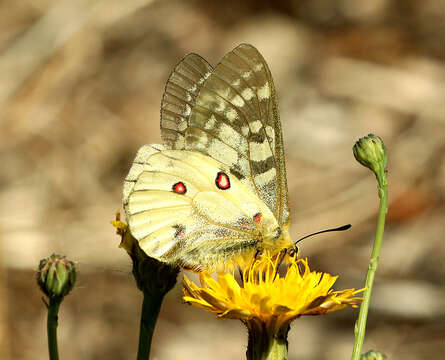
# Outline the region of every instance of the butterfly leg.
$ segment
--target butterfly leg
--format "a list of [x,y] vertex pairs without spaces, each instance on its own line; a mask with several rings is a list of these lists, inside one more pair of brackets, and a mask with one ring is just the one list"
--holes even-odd
[[281,265],[287,253],[288,249],[286,248],[285,248],[280,252],[279,256],[279,260],[277,264],[276,269],[273,280],[274,282],[279,272],[279,268]]

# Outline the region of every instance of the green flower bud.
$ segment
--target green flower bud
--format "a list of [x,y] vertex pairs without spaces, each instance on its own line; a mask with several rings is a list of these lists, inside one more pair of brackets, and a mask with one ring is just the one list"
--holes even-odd
[[387,357],[378,351],[370,350],[370,351],[366,353],[361,355],[360,360],[387,360]]
[[73,288],[75,283],[76,275],[74,263],[71,261],[67,260],[65,256],[53,254],[47,258],[41,260],[38,268],[37,277],[37,282],[42,291],[51,299],[56,298],[60,299],[67,295]]
[[355,144],[353,148],[353,152],[355,157],[357,161],[374,172],[378,179],[382,179],[384,174],[386,170],[387,160],[386,149],[384,144],[381,138],[372,134],[370,134],[367,136],[359,139]]

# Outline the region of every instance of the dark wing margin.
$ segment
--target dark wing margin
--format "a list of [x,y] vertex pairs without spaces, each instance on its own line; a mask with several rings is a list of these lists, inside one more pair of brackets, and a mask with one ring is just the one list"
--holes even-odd
[[269,207],[276,217],[280,225],[287,225],[289,220],[287,185],[281,126],[279,116],[275,90],[271,73],[264,59],[255,47],[247,44],[242,44],[226,55],[205,80],[194,100],[194,104],[185,131],[181,133],[185,142],[184,149],[199,151],[229,166],[232,172],[244,183],[255,191],[260,199]]
[[209,77],[213,70],[211,66],[207,61],[197,54],[192,53],[187,55],[176,65],[167,82],[164,93],[161,105],[161,135],[165,148],[179,150],[184,149],[185,130],[187,129],[190,115],[195,103],[196,98],[206,78]]
[[[281,123],[279,113],[278,101],[272,75],[266,61],[256,48],[249,44],[241,44],[232,51],[249,64],[255,79],[259,80],[260,84],[257,90],[257,99],[261,112],[261,121],[265,130],[265,134],[269,144],[273,148],[274,162],[276,169],[276,197],[275,208],[272,209],[280,225],[289,225],[289,209],[287,179]],[[264,169],[267,173],[267,164]]]

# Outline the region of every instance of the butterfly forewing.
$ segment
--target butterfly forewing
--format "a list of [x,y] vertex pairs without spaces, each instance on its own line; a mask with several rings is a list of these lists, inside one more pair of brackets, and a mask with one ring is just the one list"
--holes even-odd
[[173,149],[184,149],[184,133],[188,126],[188,121],[191,111],[195,104],[195,100],[204,81],[211,74],[212,68],[208,62],[198,55],[193,53],[187,55],[176,65],[167,82],[161,106],[161,136],[166,147]]
[[233,173],[254,191],[270,208],[281,225],[288,225],[288,205],[286,177],[281,129],[274,86],[269,68],[260,53],[252,45],[242,44],[226,55],[204,82],[195,101],[195,105],[192,109],[185,134],[185,149],[200,151],[228,165]]

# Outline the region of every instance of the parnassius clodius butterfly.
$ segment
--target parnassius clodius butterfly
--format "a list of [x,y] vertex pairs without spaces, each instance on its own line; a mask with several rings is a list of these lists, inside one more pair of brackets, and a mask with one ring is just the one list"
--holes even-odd
[[237,259],[249,257],[262,250],[276,252],[293,246],[289,236],[289,206],[282,134],[274,85],[270,71],[264,59],[255,47],[242,43],[226,55],[214,69],[200,55],[188,54],[175,68],[167,82],[161,108],[161,133],[164,145],[144,145],[139,151],[125,180],[123,201],[130,232],[147,255],[164,262],[195,270],[209,270]]

